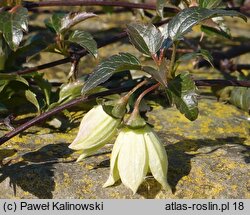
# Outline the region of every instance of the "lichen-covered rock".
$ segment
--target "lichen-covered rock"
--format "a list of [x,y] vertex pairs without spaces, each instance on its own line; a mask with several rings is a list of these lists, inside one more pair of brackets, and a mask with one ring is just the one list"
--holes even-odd
[[[0,171],[0,198],[129,198],[250,198],[250,153],[249,122],[246,114],[235,107],[204,98],[199,104],[200,116],[196,121],[190,122],[174,108],[163,109],[162,107],[156,107],[148,115],[150,123],[154,124],[156,131],[163,141],[168,154],[169,162],[168,180],[173,192],[169,193],[161,189],[160,185],[151,177],[147,177],[135,195],[119,182],[114,187],[102,188],[109,175],[109,158],[112,144],[107,145],[96,155],[76,164],[75,159],[79,156],[78,152],[74,152],[67,147],[76,136],[78,128],[76,126],[66,133],[47,128],[33,127],[21,135],[15,137],[0,147],[0,160],[2,164]],[[0,135],[7,131],[0,130]]]

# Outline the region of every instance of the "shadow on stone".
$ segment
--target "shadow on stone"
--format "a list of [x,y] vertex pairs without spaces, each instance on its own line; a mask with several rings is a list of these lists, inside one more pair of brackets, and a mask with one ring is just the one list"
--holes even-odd
[[[250,157],[249,153],[250,147],[243,144],[246,139],[237,137],[226,137],[228,138],[207,139],[199,139],[195,140],[191,139],[184,139],[174,144],[168,145],[167,144],[166,149],[168,156],[169,163],[168,176],[168,180],[174,194],[176,190],[176,186],[181,178],[189,174],[191,169],[191,159],[197,155],[206,154],[212,153],[220,148],[229,144],[233,144],[237,146],[240,146],[241,154],[246,163],[249,163]],[[194,154],[189,154],[189,152],[195,152],[199,149],[204,147],[212,147],[204,152],[198,152]],[[236,152],[234,156],[239,156]],[[233,148],[232,146],[232,150],[234,150]]]
[[[72,152],[65,143],[60,143],[58,144],[50,144],[43,147],[38,150],[24,154],[22,157],[25,160],[14,164],[4,164],[0,170],[0,183],[7,179],[12,187],[14,194],[17,193],[17,197],[21,189],[39,198],[53,198],[53,191],[55,190],[54,171],[58,164],[73,161],[65,161],[64,159],[70,156]],[[226,137],[228,138],[206,139],[183,139],[174,144],[170,144],[165,147],[168,155],[169,161],[168,180],[173,192],[176,192],[176,186],[183,177],[189,175],[192,167],[192,157],[210,154],[214,156],[217,150],[225,151],[225,156],[237,161],[238,160],[248,163],[250,159],[249,152],[250,147],[243,144],[246,139],[237,137]],[[146,198],[155,198],[161,189],[160,184],[153,178],[149,176],[138,190],[138,194]],[[102,162],[98,161],[96,166],[94,166],[93,171],[94,172],[98,169],[106,168],[109,164],[109,160],[107,158]],[[92,163],[97,160],[95,156],[87,162]],[[120,180],[114,186],[120,185]],[[213,160],[211,158],[211,165],[213,164]]]
[[66,158],[70,156],[73,152],[74,151],[68,148],[68,144],[64,143],[59,143],[57,144],[50,144],[45,146],[41,148],[36,151],[27,153],[22,156],[22,158],[26,161],[33,162],[37,162],[54,161],[59,159],[60,158]]
[[159,193],[162,188],[160,184],[152,177],[154,176],[151,176],[147,177],[145,181],[140,186],[137,192],[140,195],[147,199],[154,199],[158,193]]
[[16,154],[17,150],[15,149],[0,149],[0,164],[2,167],[3,163],[2,163],[4,159],[12,156],[15,154]]
[[39,198],[44,199],[49,199],[53,198],[52,192],[55,188],[55,183],[53,179],[54,174],[53,169],[53,163],[45,164],[29,164],[23,161],[9,166],[3,166],[0,170],[0,183],[9,177],[9,183],[12,188],[16,197],[17,187],[18,185],[22,190],[30,193]]
[[21,188],[22,190],[30,193],[39,198],[44,199],[49,199],[53,198],[52,192],[55,188],[54,175],[54,169],[53,165],[57,163],[61,163],[62,162],[57,160],[60,158],[67,158],[73,151],[68,148],[68,144],[62,143],[57,144],[49,144],[34,152],[30,152],[23,155],[22,157],[24,161],[9,165],[7,164],[3,166],[0,170],[0,183],[9,177],[9,184],[13,189],[15,196],[17,191],[17,186]]

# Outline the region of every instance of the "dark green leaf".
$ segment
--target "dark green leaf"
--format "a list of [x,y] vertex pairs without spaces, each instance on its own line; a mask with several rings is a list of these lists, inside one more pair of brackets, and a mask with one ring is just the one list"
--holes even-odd
[[181,73],[168,83],[168,90],[171,92],[173,100],[177,108],[181,113],[185,115],[185,117],[192,121],[196,119],[198,116],[198,109],[197,92],[197,88],[194,82],[191,78],[189,73]]
[[1,55],[0,53],[0,71],[3,70],[4,70],[5,66],[5,64],[7,57],[6,55]]
[[75,31],[71,33],[68,39],[71,42],[76,43],[87,50],[90,53],[95,57],[97,57],[97,46],[96,41],[95,41],[90,33],[78,30],[75,30]]
[[32,55],[26,59],[28,60],[26,61],[30,61],[34,59],[39,56],[41,52],[47,52],[59,54],[64,56],[67,57],[69,56],[68,48],[66,47],[69,47],[70,43],[69,41],[64,41],[65,46],[61,48],[61,47],[57,46],[59,45],[55,43],[48,44],[42,49],[38,52],[33,55]]
[[208,22],[204,21],[201,26],[201,31],[209,35],[209,34],[221,36],[228,39],[231,39],[231,35],[229,27],[227,26],[224,18],[222,17],[216,17],[214,18]]
[[214,35],[223,37],[227,39],[231,39],[231,35],[227,32],[221,29],[219,30],[215,28],[207,26],[202,25],[201,27],[201,31],[210,36],[213,36]]
[[[68,54],[67,50],[63,49],[62,49],[57,45],[59,44],[53,43],[51,44],[50,44],[44,49],[39,52],[47,52],[54,53],[67,56]],[[31,59],[37,55],[37,54],[33,56],[30,58]],[[69,42],[65,41],[64,40],[65,44]]]
[[231,103],[236,106],[248,112],[250,111],[250,88],[240,87],[236,87],[231,91],[231,95],[230,102]]
[[160,30],[161,28],[161,32],[164,39],[167,39],[171,37],[168,35],[169,31],[168,26],[169,23],[167,23],[165,24],[162,26],[161,26]]
[[174,105],[173,104],[173,97],[171,91],[167,89],[165,92],[166,94],[167,102],[169,105],[170,106]]
[[156,6],[157,10],[157,12],[162,18],[163,16],[163,11],[166,1],[167,0],[157,0]]
[[22,77],[18,75],[7,74],[1,73],[0,74],[0,80],[9,81],[14,81],[12,80],[17,81],[18,81],[23,83],[28,86],[29,86],[29,83]]
[[200,7],[209,9],[218,7],[221,3],[223,1],[221,0],[200,0],[198,1],[199,7]]
[[247,18],[242,14],[236,11],[231,10],[213,9],[209,9],[196,7],[193,7],[185,9],[179,13],[169,22],[168,27],[168,34],[173,41],[182,39],[183,35],[187,33],[191,30],[193,26],[202,22],[203,20],[215,17],[226,16],[236,16],[241,18],[247,21]]
[[53,30],[58,33],[60,32],[61,24],[62,26],[61,21],[65,15],[64,13],[54,13],[49,21],[46,21],[46,25],[50,28],[55,29]]
[[43,75],[37,74],[33,77],[33,78],[37,84],[43,92],[46,100],[46,104],[49,105],[50,105],[51,101],[50,101],[52,86],[49,82],[49,81],[43,78]]
[[156,10],[159,16],[164,17],[164,7],[167,7],[179,9],[176,5],[180,4],[179,3],[178,1],[174,0],[157,0],[156,5]]
[[127,26],[127,32],[129,36],[131,42],[138,50],[144,54],[151,56],[153,54],[154,54],[160,49],[163,42],[163,37],[160,31],[152,24],[146,25],[148,26],[138,23],[132,23]]
[[84,79],[78,79],[78,80],[72,83],[63,84],[61,87],[61,89],[59,95],[59,100],[58,102],[60,103],[71,100],[81,95],[81,91],[84,85],[85,81]]
[[37,107],[38,112],[40,112],[40,106],[38,101],[36,97],[36,93],[35,95],[32,91],[29,90],[27,90],[26,89],[25,94],[26,99],[34,105],[35,105],[36,109]]
[[0,80],[0,94],[2,91],[8,83],[9,81],[4,80]]
[[72,27],[80,22],[92,17],[95,17],[96,15],[92,13],[82,12],[78,12],[74,13],[70,13],[65,15],[66,14],[61,13],[53,14],[49,22],[46,23],[48,27],[52,28],[58,33],[63,33],[68,30]]
[[24,44],[20,47],[18,49],[16,52],[11,52],[6,62],[6,68],[11,69],[18,69],[23,66],[23,64],[34,58],[39,56],[41,51],[47,47],[50,43],[50,39],[52,38],[49,38],[40,34],[36,34],[29,37],[28,37]]
[[8,112],[8,110],[5,105],[0,102],[0,114],[4,114],[4,113]]
[[6,41],[10,47],[11,49],[15,51],[19,46],[20,42],[22,41],[23,35],[23,31],[28,31],[28,11],[27,9],[22,7],[18,7],[15,11],[10,12],[8,11],[4,11],[0,13],[0,32],[2,32]]
[[[9,158],[16,154],[17,152],[17,150],[12,148],[12,149],[11,149],[4,148],[0,149],[0,163],[3,163],[3,160],[7,158]],[[11,130],[15,129],[13,127],[13,125],[12,127],[10,123],[5,123],[6,126]]]
[[93,13],[83,12],[76,12],[74,13],[70,13],[63,17],[61,21],[60,32],[63,32],[68,30],[75,25],[87,19],[92,17],[96,17],[97,15]]
[[202,49],[197,52],[188,53],[181,56],[181,57],[177,60],[181,62],[182,61],[188,61],[196,58],[197,57],[201,57],[205,59],[207,61],[213,66],[212,61],[213,63],[213,58],[209,52],[206,50]]
[[6,60],[8,59],[9,55],[11,52],[11,51],[8,45],[4,39],[2,34],[0,32],[0,70],[4,70],[6,65]]
[[121,53],[117,55],[114,55],[105,60],[101,63],[98,66],[93,72],[88,79],[85,84],[82,90],[82,94],[94,88],[107,80],[116,72],[133,69],[135,70],[139,70],[141,69],[141,65],[138,59],[134,56],[128,53]]
[[161,65],[157,68],[159,69],[152,68],[154,67],[147,66],[143,66],[141,70],[151,75],[153,78],[164,86],[168,85],[167,84],[167,79],[166,75],[169,65],[169,61],[168,61],[164,59],[163,61],[162,59]]
[[114,7],[112,6],[102,6],[102,11],[105,13],[112,14],[114,10]]
[[142,71],[143,71],[151,75],[153,78],[164,86],[165,86],[165,75],[161,73],[160,72],[160,71],[155,69],[155,68],[148,66],[144,66],[142,67]]
[[200,52],[199,53],[201,57],[202,57],[211,64],[212,67],[213,65],[212,61],[213,63],[213,58],[209,51],[208,51],[204,49],[200,49]]

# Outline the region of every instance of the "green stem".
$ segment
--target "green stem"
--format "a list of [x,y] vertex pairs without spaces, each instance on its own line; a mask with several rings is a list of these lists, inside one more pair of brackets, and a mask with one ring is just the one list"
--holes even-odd
[[0,55],[0,70],[4,70],[5,69],[5,65],[6,57],[5,55]]
[[[173,43],[173,46],[171,58],[169,71],[171,79],[173,79],[175,76],[175,67],[174,69],[175,64],[176,52],[177,48],[177,44],[175,43]],[[167,77],[168,79],[168,75],[167,73]]]
[[138,84],[124,96],[119,99],[119,100],[113,108],[112,111],[111,115],[117,118],[123,118],[125,113],[126,113],[126,107],[129,99],[132,94],[138,89],[148,82],[149,81],[145,80],[143,81]]

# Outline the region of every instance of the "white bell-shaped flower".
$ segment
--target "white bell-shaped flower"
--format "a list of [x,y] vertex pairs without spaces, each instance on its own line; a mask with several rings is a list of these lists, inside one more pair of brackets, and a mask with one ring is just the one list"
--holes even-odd
[[104,186],[105,187],[113,185],[117,180],[121,179],[122,183],[131,189],[135,194],[140,184],[144,181],[144,179],[149,170],[156,180],[162,185],[164,189],[168,190],[170,188],[167,182],[167,170],[168,166],[167,155],[165,150],[160,140],[154,132],[150,126],[147,125],[141,128],[135,129],[126,127],[121,130],[117,138],[112,151],[111,157],[110,174],[108,179]]
[[110,140],[116,132],[118,127],[121,122],[121,119],[118,119],[111,116],[106,113],[103,109],[101,105],[97,105],[88,112],[83,118],[81,122],[79,130],[77,135],[73,142],[68,147],[74,150],[82,150],[83,154],[79,157],[77,161],[79,161],[87,156],[89,156],[109,142]]

